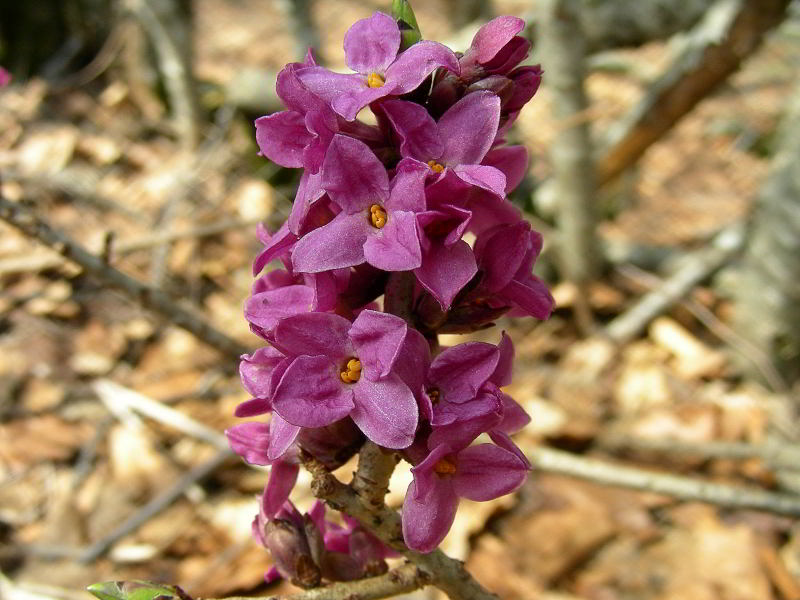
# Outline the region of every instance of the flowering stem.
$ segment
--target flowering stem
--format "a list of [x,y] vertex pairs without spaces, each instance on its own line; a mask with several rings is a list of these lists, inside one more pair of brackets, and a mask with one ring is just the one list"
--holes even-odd
[[[359,600],[376,600],[414,591],[423,587],[430,583],[429,577],[414,564],[406,564],[383,575],[349,582],[340,582],[309,590],[289,596],[284,600],[345,600],[357,598]],[[278,600],[272,596],[267,599],[248,598],[245,600]],[[244,600],[246,598],[228,597],[223,600]]]
[[449,557],[438,549],[426,554],[410,550],[403,541],[401,518],[396,511],[390,509],[385,506],[371,507],[364,503],[352,486],[344,484],[337,479],[319,462],[312,458],[306,456],[303,463],[312,475],[312,493],[318,498],[325,501],[331,508],[347,514],[354,518],[383,542],[402,554],[430,578],[430,583],[442,590],[452,600],[497,600],[497,596],[491,593],[475,580],[465,568],[462,562]]
[[367,506],[380,507],[384,505],[384,498],[388,490],[389,481],[397,463],[397,454],[385,451],[372,441],[367,441],[360,450],[358,467],[353,480],[352,487]]

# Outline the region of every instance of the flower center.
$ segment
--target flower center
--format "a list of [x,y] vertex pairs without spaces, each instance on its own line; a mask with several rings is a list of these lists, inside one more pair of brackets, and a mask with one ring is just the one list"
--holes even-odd
[[437,388],[433,388],[427,391],[428,396],[432,404],[434,405],[438,404],[441,396],[440,392]]
[[375,227],[379,229],[383,228],[386,224],[387,220],[387,213],[385,209],[381,206],[377,204],[370,205],[370,223]]
[[362,367],[361,362],[356,358],[350,358],[340,373],[341,380],[346,383],[355,383],[360,379]]
[[385,82],[385,78],[376,72],[372,72],[367,79],[367,83],[368,87],[373,88],[378,88],[383,86]]
[[445,457],[439,460],[435,465],[433,470],[438,474],[442,475],[449,474],[454,474],[456,471],[456,465],[449,459]]
[[427,163],[433,172],[438,173],[444,172],[443,171],[445,167],[434,160],[429,160]]

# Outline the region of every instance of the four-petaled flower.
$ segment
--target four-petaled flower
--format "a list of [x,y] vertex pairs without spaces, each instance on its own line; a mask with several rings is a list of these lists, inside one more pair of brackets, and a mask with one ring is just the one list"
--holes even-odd
[[444,45],[430,41],[420,41],[398,55],[402,35],[394,19],[377,11],[373,16],[356,22],[345,35],[344,46],[346,65],[357,73],[349,74],[334,73],[322,67],[312,66],[298,71],[298,75],[306,86],[331,105],[332,109],[348,120],[354,120],[361,109],[378,99],[391,95],[399,96],[414,91],[436,68],[443,67],[457,73],[459,69],[457,56]]

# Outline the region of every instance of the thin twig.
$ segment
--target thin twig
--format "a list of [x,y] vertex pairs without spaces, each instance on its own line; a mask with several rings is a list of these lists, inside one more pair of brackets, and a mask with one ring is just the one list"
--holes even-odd
[[746,460],[757,458],[762,460],[772,468],[779,469],[796,470],[800,469],[800,446],[794,444],[769,441],[759,444],[740,442],[690,442],[666,438],[646,438],[614,433],[600,435],[594,443],[601,448],[616,452],[627,449],[651,451],[669,454],[694,455],[699,457]]
[[[406,564],[382,575],[350,582],[339,582],[288,596],[284,600],[376,600],[414,591],[423,587],[430,583],[428,576],[413,564]],[[278,600],[275,596],[266,598],[240,597],[227,597],[221,600]]]
[[207,442],[219,450],[223,450],[229,447],[226,437],[213,429],[189,417],[183,413],[131,389],[125,387],[107,379],[93,381],[92,388],[107,404],[121,404],[159,422],[197,439]]
[[212,458],[188,471],[171,486],[159,495],[153,498],[143,507],[103,538],[92,544],[79,555],[79,561],[86,563],[94,561],[106,552],[112,545],[125,536],[133,532],[156,515],[170,506],[192,486],[209,476],[235,455],[228,448],[217,452]]
[[55,250],[64,257],[77,263],[106,283],[121,290],[145,307],[160,313],[168,318],[170,322],[192,333],[197,337],[230,358],[249,352],[247,347],[218,330],[200,317],[182,307],[164,292],[155,290],[106,263],[99,257],[90,253],[67,236],[53,229],[50,225],[20,204],[15,204],[0,196],[0,218],[30,237],[37,239]]
[[385,543],[403,555],[431,578],[431,583],[447,594],[451,600],[497,600],[497,596],[488,591],[476,581],[464,567],[463,563],[449,557],[438,549],[426,554],[422,554],[409,549],[403,541],[401,517],[394,511],[385,506],[373,508],[366,505],[352,488],[336,479],[322,464],[310,457],[306,457],[305,466],[312,475],[312,493],[318,498],[323,500],[332,508],[350,515]]
[[744,240],[744,230],[739,222],[725,229],[712,240],[710,246],[699,250],[688,257],[680,268],[659,287],[644,296],[625,312],[615,318],[606,326],[604,334],[615,342],[622,344],[633,338],[647,326],[649,322],[679,301],[696,285],[708,277],[721,267],[742,248]]
[[190,39],[184,40],[182,46],[177,39],[175,31],[163,21],[165,16],[175,21],[179,20],[178,11],[173,0],[164,0],[159,4],[166,15],[159,13],[152,4],[152,0],[127,0],[124,5],[140,22],[150,38],[159,61],[160,69],[164,77],[165,87],[170,98],[176,126],[185,149],[190,150],[195,147],[199,138],[197,114],[190,61],[191,43]]
[[561,451],[539,447],[526,452],[534,467],[544,471],[571,476],[596,483],[661,494],[684,500],[697,501],[734,508],[749,508],[797,517],[800,516],[800,496],[721,484],[701,480],[618,465],[605,461],[583,457]]
[[231,450],[220,450],[209,460],[193,468],[160,494],[152,499],[134,514],[103,538],[85,548],[79,548],[64,546],[47,546],[39,545],[17,546],[13,549],[25,556],[31,556],[43,560],[73,559],[85,563],[94,561],[101,556],[116,542],[132,532],[170,506],[192,486],[209,476],[235,455]]
[[[111,258],[122,256],[150,248],[157,245],[185,239],[198,239],[215,236],[231,230],[252,226],[264,220],[259,218],[225,220],[221,222],[195,225],[181,230],[161,231],[142,235],[130,240],[114,241],[111,245]],[[17,273],[34,272],[57,268],[64,264],[64,259],[57,254],[47,251],[23,254],[0,260],[0,277]]]
[[[728,345],[753,364],[762,375],[774,392],[789,393],[789,386],[766,354],[750,341],[743,337],[722,321],[710,310],[691,297],[680,300],[679,304],[688,311],[713,334]],[[617,272],[626,277],[633,279],[651,289],[663,285],[663,279],[632,264],[625,264],[616,268]]]

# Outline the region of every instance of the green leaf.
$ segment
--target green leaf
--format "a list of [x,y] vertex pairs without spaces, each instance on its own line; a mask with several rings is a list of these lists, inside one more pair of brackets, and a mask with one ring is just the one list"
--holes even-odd
[[404,50],[417,42],[421,39],[421,33],[412,8],[408,0],[392,0],[392,15],[397,22],[400,29],[402,37],[400,51]]
[[193,600],[180,587],[145,581],[135,580],[137,581],[123,581],[96,583],[86,587],[88,591],[100,600]]

